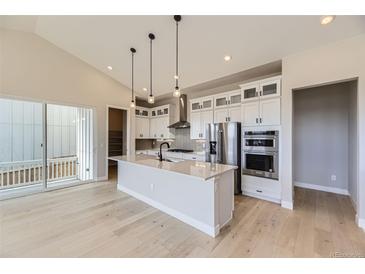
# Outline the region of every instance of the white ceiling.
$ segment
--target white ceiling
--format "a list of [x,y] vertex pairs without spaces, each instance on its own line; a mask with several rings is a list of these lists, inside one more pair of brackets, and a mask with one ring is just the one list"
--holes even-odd
[[[280,59],[290,54],[352,36],[365,32],[365,16],[337,16],[332,24],[322,27],[319,22],[320,16],[183,16],[180,26],[180,84],[181,88],[189,87]],[[135,88],[139,96],[147,96],[147,92],[143,92],[141,88],[149,86],[149,47],[148,33],[153,32],[156,36],[154,43],[154,63],[153,88],[155,96],[172,92],[174,87],[175,49],[175,25],[172,16],[1,16],[0,21],[0,26],[27,31],[35,33],[109,75],[130,88],[130,47],[135,47],[137,51],[135,58]],[[226,62],[222,59],[227,53],[233,57],[230,62]],[[112,71],[106,70],[108,65],[113,67]]]

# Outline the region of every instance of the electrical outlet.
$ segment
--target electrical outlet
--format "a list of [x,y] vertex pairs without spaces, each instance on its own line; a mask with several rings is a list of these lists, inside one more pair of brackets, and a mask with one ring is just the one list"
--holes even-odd
[[337,177],[336,179],[336,175],[331,175],[331,181],[336,181]]
[[150,187],[151,191],[154,191],[154,184],[152,183],[151,182]]

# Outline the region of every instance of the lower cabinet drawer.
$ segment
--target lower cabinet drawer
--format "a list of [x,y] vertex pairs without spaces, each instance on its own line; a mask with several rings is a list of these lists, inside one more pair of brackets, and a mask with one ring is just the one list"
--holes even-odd
[[269,179],[251,176],[243,175],[242,178],[242,193],[246,195],[267,200],[274,202],[280,203],[281,197],[281,186],[278,181]]

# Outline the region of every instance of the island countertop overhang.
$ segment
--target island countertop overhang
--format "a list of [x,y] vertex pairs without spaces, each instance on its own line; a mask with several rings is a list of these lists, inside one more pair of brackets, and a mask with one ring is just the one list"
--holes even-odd
[[173,172],[186,175],[200,178],[204,180],[208,180],[231,170],[237,169],[237,166],[221,164],[188,160],[185,160],[177,162],[170,162],[164,161],[160,162],[156,157],[143,155],[127,155],[123,156],[119,156],[109,157],[108,159],[116,161],[121,161],[139,165],[141,165],[166,171]]

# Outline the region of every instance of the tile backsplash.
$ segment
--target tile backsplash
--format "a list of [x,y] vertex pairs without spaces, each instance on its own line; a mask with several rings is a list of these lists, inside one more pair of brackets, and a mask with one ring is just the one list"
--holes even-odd
[[[195,140],[191,140],[190,137],[190,128],[187,128],[183,129],[175,129],[175,139],[174,141],[170,143],[171,148],[187,149],[196,151],[200,151],[204,150],[205,142],[203,141]],[[150,149],[157,148],[158,148],[162,141],[150,140],[138,140],[137,138],[136,143],[136,150]]]

